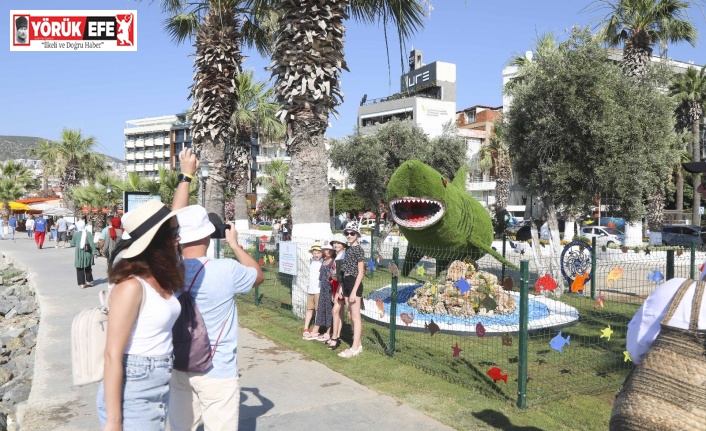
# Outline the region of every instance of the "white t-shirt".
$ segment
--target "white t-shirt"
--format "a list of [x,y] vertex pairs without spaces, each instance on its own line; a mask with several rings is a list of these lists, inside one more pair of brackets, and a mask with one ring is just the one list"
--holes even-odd
[[172,328],[181,311],[181,305],[173,294],[169,300],[163,299],[150,284],[140,278],[136,277],[143,285],[144,303],[133,328],[125,350],[127,354],[143,356],[164,356],[173,354]]
[[310,261],[309,272],[309,281],[307,289],[307,294],[320,294],[320,283],[319,285],[320,270],[322,265],[323,259],[317,260],[312,257]]
[[[681,278],[674,278],[663,283],[647,298],[628,325],[626,341],[627,349],[634,364],[639,364],[660,332],[660,324],[666,313],[669,303],[685,279]],[[695,291],[696,283],[693,283],[688,289],[670,321],[665,323],[672,327],[684,329],[688,329],[691,316],[691,309]],[[702,330],[706,328],[706,294],[703,295],[697,328]]]

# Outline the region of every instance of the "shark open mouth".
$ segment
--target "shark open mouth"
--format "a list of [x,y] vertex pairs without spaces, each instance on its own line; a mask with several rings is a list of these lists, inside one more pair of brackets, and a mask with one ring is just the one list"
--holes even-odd
[[390,200],[389,205],[393,219],[399,226],[410,229],[422,229],[432,225],[440,220],[446,210],[443,202],[433,199],[421,197],[402,197]]

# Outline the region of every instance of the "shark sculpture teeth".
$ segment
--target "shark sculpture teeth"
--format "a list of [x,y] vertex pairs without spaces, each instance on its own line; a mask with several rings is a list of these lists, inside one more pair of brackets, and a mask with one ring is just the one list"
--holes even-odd
[[[443,202],[434,199],[422,197],[403,197],[392,199],[389,203],[393,220],[400,226],[409,229],[422,229],[431,226],[440,220],[443,216],[445,212],[445,206]],[[418,213],[414,215],[413,209]],[[407,206],[411,208],[401,208]]]

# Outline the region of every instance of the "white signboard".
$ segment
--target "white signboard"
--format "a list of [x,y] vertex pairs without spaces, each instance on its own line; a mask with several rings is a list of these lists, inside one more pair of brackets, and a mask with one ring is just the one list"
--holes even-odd
[[293,242],[289,241],[280,241],[279,244],[279,271],[290,275],[297,276],[297,266],[296,262],[297,252],[297,244]]

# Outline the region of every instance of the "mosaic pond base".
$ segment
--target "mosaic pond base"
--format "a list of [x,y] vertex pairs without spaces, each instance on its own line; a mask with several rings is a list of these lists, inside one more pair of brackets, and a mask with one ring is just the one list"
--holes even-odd
[[[432,319],[439,327],[441,332],[452,333],[458,333],[475,336],[477,323],[482,323],[485,328],[486,335],[501,335],[507,332],[511,333],[519,331],[519,309],[511,313],[503,315],[478,315],[466,318],[449,315],[429,314],[421,314],[407,304],[407,300],[414,295],[414,290],[422,286],[422,283],[400,283],[398,287],[398,292],[396,325],[398,329],[417,330],[425,330],[425,324],[430,323]],[[543,296],[530,294],[528,308],[529,317],[528,330],[566,326],[576,321],[580,317],[577,309],[566,304]],[[365,310],[361,312],[365,319],[388,325],[390,320],[391,286],[388,285],[369,294],[364,297]],[[410,317],[414,313],[412,323],[406,324],[400,317],[403,313]],[[377,298],[383,301],[384,309],[384,316],[376,303]],[[513,296],[519,304],[519,292],[505,292]]]

